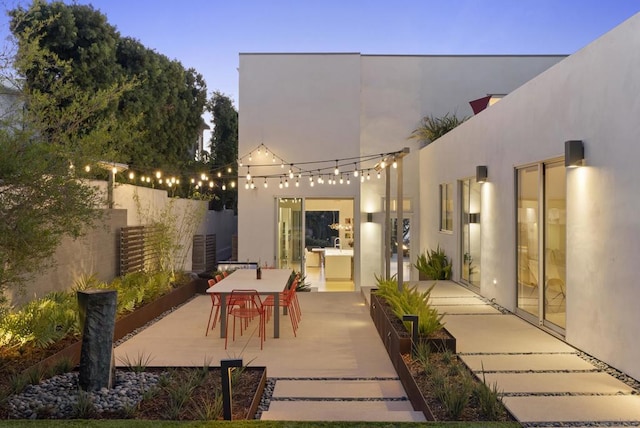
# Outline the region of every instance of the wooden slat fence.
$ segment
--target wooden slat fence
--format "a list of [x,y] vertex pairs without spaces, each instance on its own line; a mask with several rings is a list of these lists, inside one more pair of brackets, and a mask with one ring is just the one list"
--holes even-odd
[[154,245],[160,237],[159,229],[153,226],[131,226],[121,228],[120,235],[120,276],[124,275],[128,273],[146,270],[157,267],[159,260],[159,254],[158,245]]
[[207,235],[194,235],[193,239],[192,254],[192,270],[196,272],[213,272],[217,262],[217,257],[216,234],[209,234]]

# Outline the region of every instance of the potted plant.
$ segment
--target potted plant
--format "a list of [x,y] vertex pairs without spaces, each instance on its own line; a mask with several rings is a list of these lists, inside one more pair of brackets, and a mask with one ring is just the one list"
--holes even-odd
[[429,250],[419,255],[414,265],[419,272],[419,280],[447,280],[451,279],[452,273],[452,265],[443,249],[438,245],[435,250]]

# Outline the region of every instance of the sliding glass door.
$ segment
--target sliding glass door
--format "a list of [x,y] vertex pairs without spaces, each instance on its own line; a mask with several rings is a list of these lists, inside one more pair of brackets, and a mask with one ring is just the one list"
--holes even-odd
[[566,326],[565,282],[566,228],[566,188],[565,169],[563,160],[538,164],[516,170],[517,190],[517,304],[519,310],[531,316],[534,320],[561,332]]
[[277,230],[276,267],[300,271],[304,270],[304,264],[302,261],[304,238],[303,229],[303,200],[300,198],[277,198],[277,210],[278,226]]

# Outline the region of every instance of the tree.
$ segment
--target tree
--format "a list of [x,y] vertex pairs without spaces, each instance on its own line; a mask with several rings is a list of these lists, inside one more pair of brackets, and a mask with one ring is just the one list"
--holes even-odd
[[[186,70],[180,63],[143,46],[140,42],[130,38],[122,37],[116,29],[108,23],[106,17],[91,6],[73,4],[67,5],[60,1],[48,3],[43,0],[35,0],[28,9],[18,7],[10,12],[12,33],[17,36],[26,28],[38,32],[40,48],[50,52],[66,63],[71,65],[71,70],[67,72],[79,92],[108,89],[124,81],[137,83],[118,103],[111,105],[120,121],[138,123],[136,127],[129,127],[126,133],[121,134],[110,142],[115,157],[110,160],[129,164],[137,170],[149,173],[159,168],[176,174],[191,160],[193,146],[198,134],[206,102],[206,85],[202,76],[192,69]],[[43,69],[32,67],[24,72],[29,87],[46,92],[59,73],[57,69]]]
[[[210,142],[211,155],[210,162],[212,171],[221,171],[230,181],[236,178],[228,173],[228,168],[237,173],[238,144],[238,113],[234,107],[231,99],[216,90],[213,94],[207,106],[213,117],[213,123],[214,127]],[[237,211],[237,187],[233,188],[227,186],[226,190],[216,189],[216,197],[211,203],[213,209],[219,210],[224,207]]]
[[[3,58],[2,83],[12,88],[13,103],[1,105],[13,111],[4,112],[0,126],[0,233],[0,297],[7,288],[23,292],[27,281],[52,263],[52,256],[64,236],[79,237],[100,218],[102,212],[96,209],[103,198],[99,192],[77,176],[76,167],[111,156],[113,146],[109,143],[130,125],[118,119],[115,114],[117,105],[121,96],[135,85],[128,83],[115,83],[100,89],[82,89],[76,83],[71,60],[63,60],[56,54],[43,48],[43,28],[56,19],[52,16],[45,21],[21,26],[21,30],[14,34],[18,52],[13,61]],[[30,78],[46,83],[46,90],[30,83]],[[18,76],[12,75],[14,69]]]

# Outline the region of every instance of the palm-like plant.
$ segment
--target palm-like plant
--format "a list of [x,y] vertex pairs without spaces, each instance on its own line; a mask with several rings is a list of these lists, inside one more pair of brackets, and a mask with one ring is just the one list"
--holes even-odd
[[415,139],[422,143],[425,146],[436,140],[462,123],[468,118],[458,118],[455,114],[451,115],[448,113],[441,117],[435,117],[432,115],[426,116],[421,119],[418,127],[414,129],[409,137],[411,139]]

